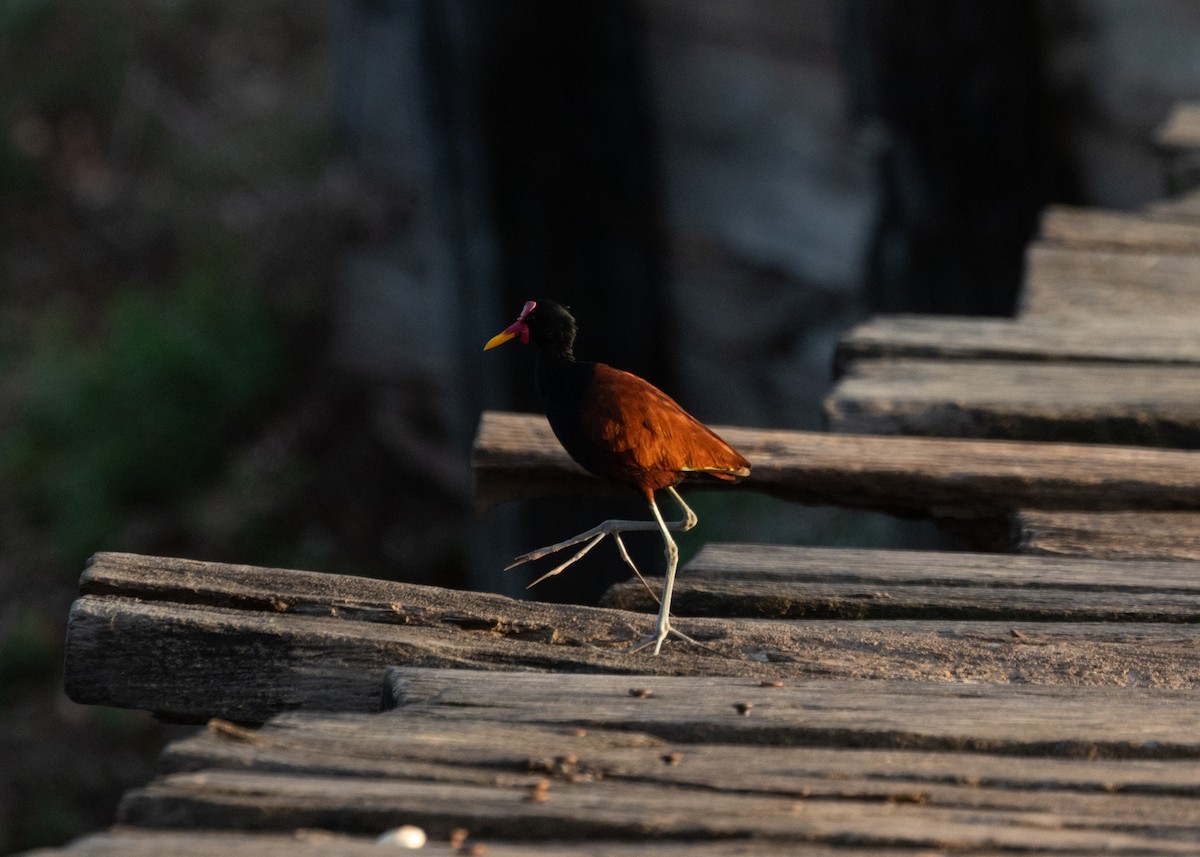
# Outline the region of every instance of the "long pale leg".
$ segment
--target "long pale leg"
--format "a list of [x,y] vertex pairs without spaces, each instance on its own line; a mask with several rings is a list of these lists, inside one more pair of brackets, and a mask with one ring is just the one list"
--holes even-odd
[[[649,503],[652,512],[664,538],[667,569],[655,633],[653,654],[658,655],[662,645],[670,630],[669,617],[674,578],[678,561],[678,549],[652,496]],[[692,511],[684,505],[690,515]],[[676,498],[683,504],[676,493]]]

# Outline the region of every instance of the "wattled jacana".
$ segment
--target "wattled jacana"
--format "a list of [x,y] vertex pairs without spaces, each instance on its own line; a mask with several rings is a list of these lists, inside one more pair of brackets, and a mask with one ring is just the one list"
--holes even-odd
[[[655,633],[632,650],[637,651],[652,644],[657,655],[667,635],[673,632],[669,620],[671,596],[679,551],[669,531],[690,531],[698,519],[674,488],[689,474],[700,474],[730,481],[749,475],[751,463],[652,384],[634,375],[600,363],[577,361],[573,355],[576,321],[566,308],[552,301],[528,301],[514,324],[487,342],[484,351],[516,338],[539,347],[535,382],[553,432],[570,456],[592,474],[632,487],[648,501],[654,522],[610,520],[570,539],[518,556],[508,569],[585,542],[573,557],[537,579],[532,585],[569,567],[609,534],[615,539],[622,558],[641,576],[624,547],[621,532],[659,530],[664,540],[667,569]],[[684,520],[666,523],[655,502],[655,491],[666,489],[684,511]]]

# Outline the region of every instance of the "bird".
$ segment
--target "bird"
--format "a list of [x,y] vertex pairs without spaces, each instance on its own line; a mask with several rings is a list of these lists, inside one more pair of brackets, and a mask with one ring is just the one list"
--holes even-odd
[[[526,301],[516,321],[485,344],[484,352],[515,339],[538,348],[534,380],[550,427],[569,456],[593,475],[631,488],[647,501],[654,521],[609,520],[571,538],[518,556],[507,568],[513,568],[580,544],[584,546],[565,562],[535,580],[530,586],[559,573],[581,558],[607,536],[612,536],[622,558],[645,583],[625,548],[620,534],[632,531],[659,531],[663,539],[666,573],[655,630],[628,651],[652,648],[656,656],[670,633],[695,643],[670,625],[670,607],[679,550],[670,532],[691,530],[699,520],[674,487],[691,475],[735,482],[749,475],[752,463],[663,392],[639,376],[602,363],[576,360],[573,350],[578,326],[569,308],[550,300]],[[659,491],[666,491],[682,510],[684,517],[678,521],[666,522],[654,498]]]

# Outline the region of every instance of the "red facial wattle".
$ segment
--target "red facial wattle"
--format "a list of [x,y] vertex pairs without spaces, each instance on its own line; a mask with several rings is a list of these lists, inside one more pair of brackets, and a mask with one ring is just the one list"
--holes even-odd
[[528,301],[524,306],[517,321],[488,341],[485,345],[484,350],[488,350],[514,338],[520,338],[522,344],[529,344],[530,331],[525,319],[536,306],[536,301]]

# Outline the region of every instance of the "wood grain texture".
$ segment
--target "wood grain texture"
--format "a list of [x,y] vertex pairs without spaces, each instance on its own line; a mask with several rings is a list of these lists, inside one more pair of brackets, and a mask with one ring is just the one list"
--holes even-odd
[[[285,713],[256,731],[221,722],[167,749],[165,776],[125,797],[119,815],[125,825],[266,830],[314,827],[373,834],[402,820],[421,825],[437,841],[459,826],[490,844],[494,838],[556,843],[625,839],[698,843],[753,838],[759,843],[803,840],[811,846],[953,847],[974,852],[995,848],[1184,852],[1200,819],[1195,759],[1200,746],[1157,743],[1189,716],[1195,695],[1128,689],[1104,695],[1103,707],[1087,691],[1069,697],[1039,689],[896,682],[805,682],[773,687],[731,678],[646,680],[647,694],[631,696],[628,676],[576,676],[402,669],[388,671],[400,708],[377,716]],[[754,702],[747,716],[736,712],[738,703]]]
[[[739,486],[797,502],[874,509],[902,514],[987,518],[1006,516],[1021,507],[1091,510],[1142,509],[1200,509],[1200,453],[1183,450],[1159,450],[1122,446],[877,436],[720,427],[716,430],[753,462],[752,475]],[[535,414],[483,413],[473,451],[478,504],[483,509],[521,497],[600,493],[617,490],[588,475],[567,457],[543,418]]]
[[835,740],[825,745],[686,743],[627,729],[571,728],[555,723],[510,723],[482,708],[466,729],[461,719],[423,716],[407,710],[374,715],[291,712],[279,715],[257,730],[215,720],[194,735],[172,742],[163,753],[160,772],[177,773],[219,769],[308,775],[407,778],[529,787],[545,776],[562,782],[626,781],[727,791],[905,800],[935,793],[960,804],[975,801],[956,788],[1120,793],[1147,796],[1200,797],[1200,783],[1192,759],[1038,757],[1036,766],[1020,750],[992,754],[872,748]]
[[1200,512],[1147,512],[1133,511],[1100,513],[1022,510],[1014,518],[1016,549],[1026,553],[1065,556],[1085,556],[1127,560],[1200,560]]
[[502,597],[339,576],[116,554],[99,555],[84,580],[87,593],[74,603],[68,628],[65,684],[69,696],[79,702],[150,710],[177,719],[199,721],[215,716],[258,723],[283,710],[376,711],[383,669],[394,664],[500,670],[597,671],[643,675],[736,675],[762,679],[832,676],[851,678],[906,677],[1119,685],[1131,680],[1162,687],[1189,685],[1200,673],[1200,654],[1178,627],[1127,623],[1104,625],[1043,623],[1015,638],[1012,622],[913,620],[849,621],[751,621],[723,618],[680,618],[679,627],[703,643],[703,648],[670,641],[661,657],[632,657],[619,650],[652,624],[648,616],[620,610],[518,601]]
[[953,362],[929,359],[857,360],[824,401],[829,427],[835,432],[997,438],[1013,440],[1144,445],[1192,449],[1200,448],[1200,374],[1193,366],[1134,363],[1074,363],[1019,360],[984,360]]
[[[1092,559],[943,552],[827,549],[776,545],[706,545],[677,579],[676,614],[787,618],[929,618],[1032,622],[1047,621],[1200,623],[1200,562],[1124,562]],[[616,608],[651,611],[655,601],[638,580],[613,586],[603,603]]]
[[1027,251],[1026,274],[1020,302],[1020,317],[1040,315],[1064,319],[1107,317],[1128,318],[1147,316],[1195,321],[1200,318],[1200,253],[1123,252],[1035,243]]
[[529,800],[530,789],[491,785],[344,777],[293,777],[247,772],[209,771],[170,775],[126,795],[119,812],[122,823],[149,827],[185,824],[199,828],[266,829],[309,827],[369,833],[414,820],[438,840],[464,825],[480,840],[515,838],[548,842],[602,839],[765,840],[868,846],[945,848],[995,847],[1024,850],[1046,847],[1088,852],[1158,848],[1161,853],[1188,853],[1189,837],[1200,818],[1196,801],[1163,799],[1160,813],[1148,813],[1145,799],[1109,795],[1107,800],[1081,800],[1057,812],[1053,795],[1044,795],[1041,811],[1019,807],[944,807],[916,802],[809,798],[659,787],[649,784],[596,782],[551,786],[542,800]]
[[[481,673],[459,670],[394,668],[387,672],[392,701],[398,711],[450,720],[477,719],[484,710],[490,720],[643,731],[668,741],[805,746],[835,742],[843,746],[1121,758],[1200,758],[1200,689],[1161,690],[1138,688],[1041,687],[930,682],[813,680],[767,689],[743,678],[659,676],[641,683],[652,695],[640,698],[630,693],[629,677],[600,674],[557,675],[525,672]],[[738,714],[738,704],[752,704],[750,716]]]

